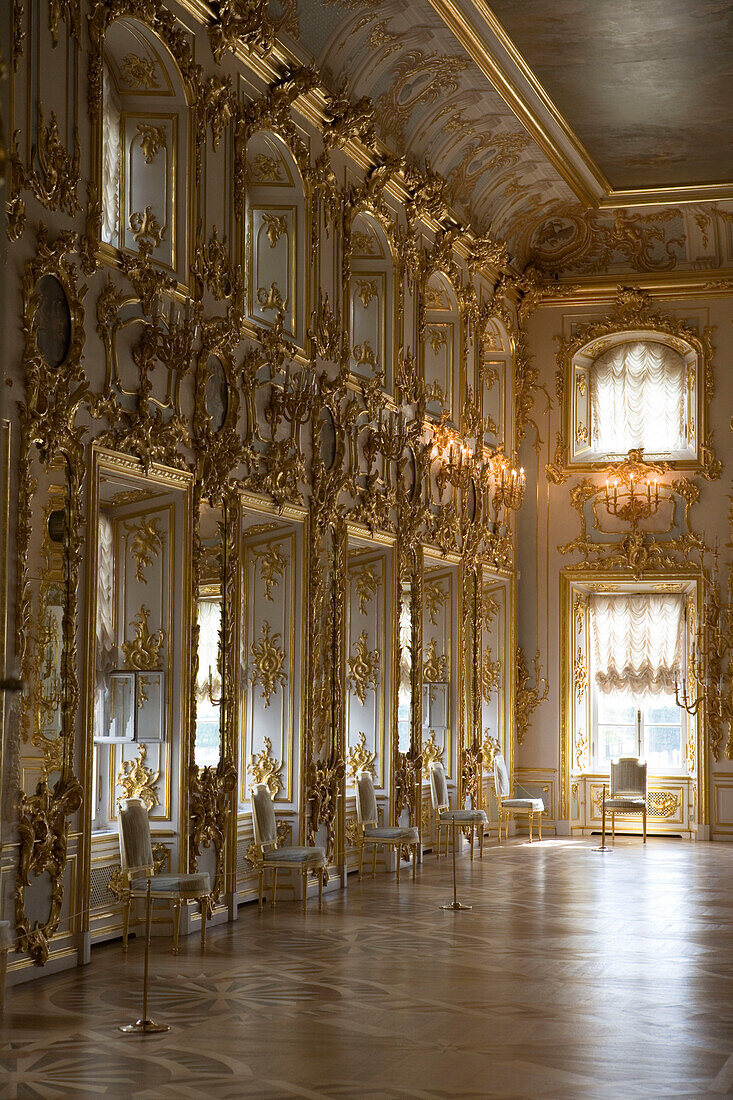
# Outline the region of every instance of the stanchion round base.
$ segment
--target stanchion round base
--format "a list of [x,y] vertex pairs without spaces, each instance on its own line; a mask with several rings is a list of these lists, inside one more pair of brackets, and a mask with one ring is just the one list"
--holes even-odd
[[453,902],[448,904],[442,905],[440,908],[443,910],[471,910],[473,906],[469,905],[465,905],[459,902]]
[[162,1033],[170,1030],[170,1025],[156,1023],[153,1020],[147,1019],[140,1019],[133,1023],[125,1025],[119,1025],[119,1031],[126,1034]]
[[614,849],[611,846],[602,845],[592,850],[595,852],[613,854]]

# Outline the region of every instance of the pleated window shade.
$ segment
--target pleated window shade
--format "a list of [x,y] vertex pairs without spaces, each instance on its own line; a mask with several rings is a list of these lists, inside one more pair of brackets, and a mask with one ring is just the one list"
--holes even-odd
[[660,342],[637,341],[615,346],[599,357],[593,365],[590,377],[593,449],[602,454],[625,454],[629,449],[641,447],[649,454],[661,454],[682,450],[686,445],[686,365],[682,355]]
[[617,594],[592,596],[589,604],[591,633],[594,650],[596,686],[603,693],[622,692],[638,696],[667,694],[673,692],[676,672],[683,665],[684,596],[673,594]]

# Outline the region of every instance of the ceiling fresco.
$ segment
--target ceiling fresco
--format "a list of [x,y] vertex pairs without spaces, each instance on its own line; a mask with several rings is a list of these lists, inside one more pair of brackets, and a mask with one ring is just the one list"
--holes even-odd
[[[426,162],[446,179],[452,209],[476,229],[507,241],[513,264],[521,268],[528,264],[567,277],[597,273],[648,272],[722,267],[733,264],[733,203],[591,210],[584,205],[444,22],[429,0],[300,0],[297,32],[285,39],[289,48],[304,64],[314,60],[331,90],[336,92],[347,78],[350,97],[369,96],[375,107],[375,130],[388,148],[422,167]],[[509,33],[525,24],[524,40],[535,48],[560,57],[577,56],[577,41],[591,39],[591,10],[647,8],[631,0],[612,5],[604,0],[525,0],[521,3],[498,0],[493,6],[506,20]],[[644,143],[633,145],[638,182],[646,171],[660,171],[668,141],[654,143],[651,125]],[[608,146],[629,144],[617,136],[628,124],[622,103],[617,116],[615,96],[609,95],[603,109],[608,122]],[[699,0],[694,10],[709,12],[709,21],[695,20],[687,10],[687,22],[708,24],[719,10],[722,32],[733,4]],[[583,100],[583,80],[576,76],[564,78],[569,97]],[[692,8],[680,0],[652,0],[651,7]],[[595,93],[578,107],[579,116],[591,116]],[[733,143],[729,137],[719,164],[729,155],[733,180]],[[693,155],[697,164],[704,161],[702,137]],[[531,10],[550,13],[535,27]],[[669,81],[668,102],[683,92]],[[698,88],[698,110],[706,92]],[[593,68],[593,53],[589,46],[588,65]],[[693,107],[687,102],[684,107],[691,118]],[[632,54],[630,38],[624,48]],[[695,85],[690,76],[687,92]]]
[[730,91],[733,76],[733,0],[513,0],[490,0],[490,7],[537,78],[614,189],[635,189],[721,183],[733,180],[733,139]]

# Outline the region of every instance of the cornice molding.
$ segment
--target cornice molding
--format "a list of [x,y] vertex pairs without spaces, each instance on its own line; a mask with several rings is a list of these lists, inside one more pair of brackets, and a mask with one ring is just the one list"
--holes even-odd
[[689,272],[672,275],[667,273],[658,275],[651,274],[640,277],[625,273],[621,273],[589,279],[577,278],[557,282],[557,291],[553,292],[553,283],[545,284],[538,310],[544,307],[593,306],[604,306],[616,300],[620,285],[648,292],[654,298],[660,300],[674,300],[682,298],[718,298],[733,297],[733,268],[712,272]]

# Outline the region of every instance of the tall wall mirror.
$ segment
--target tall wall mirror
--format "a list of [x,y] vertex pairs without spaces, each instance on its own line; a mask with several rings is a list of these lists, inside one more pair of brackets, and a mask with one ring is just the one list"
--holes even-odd
[[92,453],[92,497],[88,559],[89,661],[93,674],[89,676],[89,819],[91,858],[88,900],[93,941],[119,933],[121,914],[119,907],[118,807],[120,798],[139,797],[148,809],[160,869],[177,869],[186,856],[186,832],[179,792],[187,738],[190,671],[188,663],[191,604],[191,478],[186,473],[153,466],[147,477],[134,461],[95,449]]

